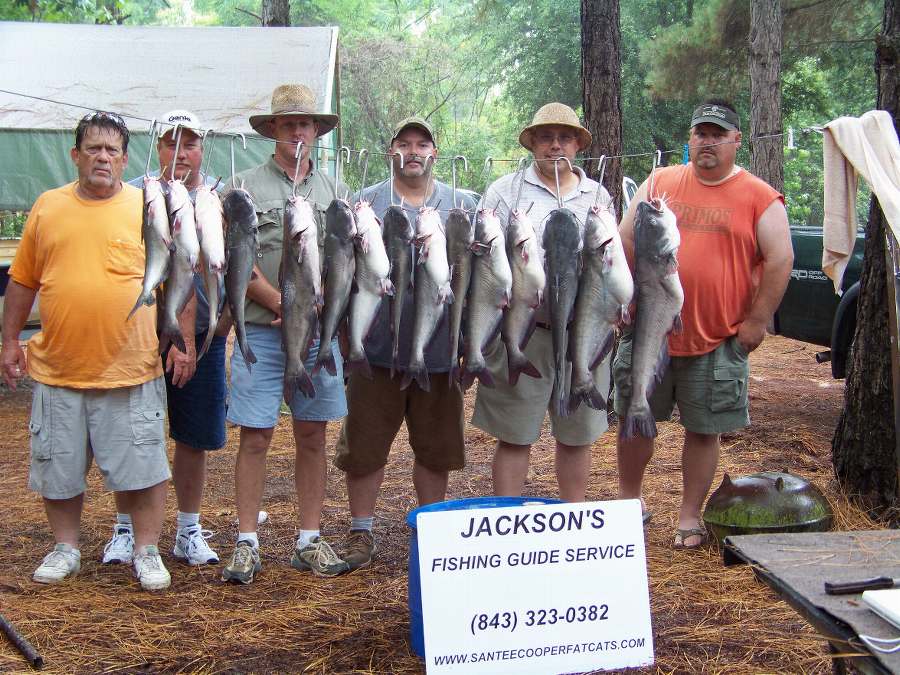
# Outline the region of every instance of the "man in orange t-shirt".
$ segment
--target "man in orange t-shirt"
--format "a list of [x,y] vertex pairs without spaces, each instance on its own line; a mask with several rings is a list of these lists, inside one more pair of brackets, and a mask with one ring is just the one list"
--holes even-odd
[[[40,493],[56,544],[33,574],[34,582],[57,583],[79,572],[80,565],[79,534],[86,474],[93,460],[101,470],[106,488],[115,492],[133,518],[135,537],[134,573],[146,591],[169,587],[170,578],[157,549],[164,513],[167,483],[170,476],[164,432],[164,386],[155,328],[155,310],[143,307],[127,322],[130,307],[141,290],[144,262],[141,234],[142,192],[120,181],[127,162],[128,129],[118,115],[99,112],[86,115],[77,126],[71,157],[78,173],[78,181],[44,193],[33,204],[12,268],[5,298],[0,359],[4,381],[13,389],[26,370],[34,380],[30,425],[31,441],[30,488]],[[27,361],[17,339],[35,298],[39,293],[42,330],[30,342]]]
[[[734,163],[741,141],[740,120],[732,104],[722,100],[707,100],[693,112],[689,141],[690,164],[656,170],[652,197],[662,196],[676,215],[681,241],[678,253],[678,272],[684,292],[681,333],[668,335],[670,365],[649,399],[656,421],[668,420],[676,404],[685,433],[682,457],[683,493],[674,548],[696,548],[704,544],[707,536],[700,523],[701,510],[714,478],[719,456],[719,434],[749,425],[748,403],[749,353],[759,347],[788,282],[793,260],[790,232],[782,194]],[[618,437],[619,498],[640,498],[644,472],[654,450],[654,439],[639,435],[629,439]],[[624,335],[613,367],[616,390],[615,411],[623,418],[630,396],[631,334]],[[633,265],[634,219],[638,202],[647,199],[648,182],[643,183],[620,225],[623,244]]]

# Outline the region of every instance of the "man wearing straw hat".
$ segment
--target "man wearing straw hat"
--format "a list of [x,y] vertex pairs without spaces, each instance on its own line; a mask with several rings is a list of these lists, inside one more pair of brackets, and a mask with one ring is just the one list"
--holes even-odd
[[[177,498],[176,532],[173,556],[191,565],[214,564],[219,562],[218,554],[208,545],[200,521],[200,511],[206,476],[207,452],[224,447],[226,441],[225,424],[226,385],[225,378],[225,349],[228,324],[219,325],[207,353],[197,362],[196,348],[204,342],[208,328],[209,306],[202,274],[194,274],[194,294],[178,317],[187,350],[184,354],[173,344],[163,356],[166,374],[166,389],[170,437],[175,441],[173,481]],[[184,110],[172,110],[160,117],[161,131],[156,146],[160,172],[152,171],[149,175],[160,175],[163,190],[168,192],[168,178],[185,181],[192,201],[200,185],[215,186],[219,181],[201,173],[204,149],[202,124],[194,113]],[[131,563],[134,541],[131,517],[117,500],[118,513],[112,536],[104,550],[102,563]],[[129,183],[141,188],[143,178],[139,176]],[[182,129],[176,136],[176,124]]]
[[[370,378],[357,370],[350,376],[347,391],[349,413],[344,422],[333,462],[346,473],[351,519],[344,558],[352,570],[370,563],[377,550],[373,529],[375,508],[391,446],[404,420],[414,455],[413,480],[419,505],[441,501],[445,498],[450,470],[463,469],[465,462],[463,398],[460,388],[450,385],[450,357],[448,307],[444,311],[425,353],[425,365],[431,379],[429,392],[422,390],[414,380],[407,388],[401,388],[401,376],[392,377],[392,337],[389,303],[384,301],[371,327],[365,350],[371,370]],[[364,189],[359,198],[369,202],[380,218],[392,204],[402,204],[410,221],[414,223],[418,209],[426,206],[438,209],[444,222],[456,198],[459,208],[470,210],[476,205],[470,197],[460,194],[454,195],[451,186],[433,178],[434,162],[438,155],[434,130],[428,121],[420,117],[408,117],[395,126],[388,151],[392,156],[394,181],[387,180]],[[414,305],[413,293],[406,293],[399,333],[400,371],[407,367],[412,338]]]
[[[79,122],[70,154],[79,176],[75,182],[41,194],[31,211],[12,267],[6,295],[0,363],[6,384],[13,388],[26,370],[35,381],[29,427],[31,434],[30,488],[40,493],[56,544],[32,576],[37,583],[58,583],[80,570],[79,537],[87,473],[93,461],[100,467],[106,489],[116,492],[117,502],[134,518],[134,573],[146,591],[168,588],[171,578],[161,559],[157,546],[164,515],[169,470],[164,431],[164,387],[153,310],[142,306],[129,323],[125,321],[134,298],[140,292],[144,261],[141,237],[142,192],[120,181],[128,159],[129,130],[117,114],[99,112],[88,114]],[[39,293],[42,330],[30,340],[27,359],[17,340],[35,298]]]
[[[677,403],[680,424],[686,429],[682,454],[683,494],[673,546],[678,549],[695,549],[704,545],[707,535],[700,522],[701,510],[718,466],[719,434],[746,427],[750,422],[748,397],[749,355],[762,342],[768,324],[787,286],[793,262],[792,243],[783,197],[774,188],[734,164],[742,140],[739,117],[732,103],[717,99],[702,102],[692,113],[689,138],[690,164],[662,168],[654,173],[652,199],[662,194],[676,215],[681,239],[678,255],[679,276],[685,293],[681,316],[684,330],[668,337],[670,365],[649,400],[656,421],[668,420]],[[654,439],[640,436],[617,439],[620,498],[641,498],[643,476],[654,450]],[[616,412],[624,416],[630,399],[631,337],[625,334],[615,358]],[[619,226],[627,256],[633,261],[635,212],[639,202],[648,198],[648,184],[645,180]]]
[[[524,489],[528,471],[531,445],[537,440],[548,409],[555,377],[568,375],[555,372],[548,312],[545,306],[538,310],[537,327],[523,352],[541,373],[542,378],[521,377],[514,387],[508,381],[506,348],[498,338],[487,350],[486,359],[495,383],[495,388],[478,387],[472,424],[495,437],[497,442],[493,465],[494,492],[499,496],[520,496]],[[592,135],[580,123],[575,111],[561,103],[548,103],[535,113],[532,123],[520,132],[519,143],[533,153],[534,161],[525,171],[504,175],[487,188],[480,207],[496,209],[502,223],[507,224],[521,186],[520,204],[523,209],[532,204],[529,216],[534,224],[538,243],[542,241],[546,217],[558,207],[555,170],[558,166],[560,198],[564,207],[574,212],[583,224],[599,190],[601,203],[609,204],[611,200],[604,188],[586,176],[582,169],[556,159],[562,157],[574,162],[576,154],[590,145]],[[566,501],[584,501],[591,459],[591,445],[608,428],[606,413],[581,405],[571,416],[562,417],[550,410],[551,432],[555,439],[555,465],[560,497]],[[609,392],[609,366],[605,361],[594,370],[598,391]]]
[[[231,397],[226,419],[241,427],[235,478],[239,531],[234,552],[222,575],[224,580],[249,584],[261,568],[257,530],[257,520],[265,483],[266,455],[278,419],[283,390],[285,359],[281,344],[281,296],[278,279],[282,253],[282,218],[285,201],[296,181],[298,192],[311,200],[320,232],[320,246],[324,235],[325,211],[336,193],[334,180],[314,166],[311,150],[319,138],[337,126],[338,115],[319,113],[315,95],[305,84],[278,85],[272,94],[270,114],[250,116],[250,125],[264,137],[275,140],[272,156],[263,164],[234,176],[234,180],[252,195],[259,223],[259,254],[254,277],[248,288],[245,314],[248,341],[258,360],[249,371],[240,350],[235,350],[231,362]],[[310,570],[318,576],[334,576],[348,570],[347,566],[320,534],[320,521],[326,486],[325,428],[327,421],[340,419],[347,414],[341,358],[336,339],[331,345],[312,344],[306,365],[311,372],[319,349],[332,349],[337,367],[336,375],[330,375],[324,369],[312,376],[317,396],[309,400],[298,391],[288,403],[292,412],[295,444],[295,481],[299,518],[299,534],[290,564],[298,570]],[[304,144],[296,177],[295,151],[299,142]],[[344,185],[337,185],[337,193],[344,195]]]

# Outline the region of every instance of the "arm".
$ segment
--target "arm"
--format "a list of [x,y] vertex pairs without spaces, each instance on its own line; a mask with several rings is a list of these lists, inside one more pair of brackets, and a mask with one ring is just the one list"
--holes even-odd
[[753,303],[748,313],[738,330],[737,339],[748,352],[755,350],[763,340],[767,325],[781,301],[789,280],[793,262],[793,252],[787,215],[783,203],[776,199],[761,215],[756,227],[759,250],[763,259],[760,283]]
[[0,348],[0,365],[4,381],[10,389],[15,390],[17,382],[23,377],[27,367],[25,354],[19,343],[18,337],[27,320],[37,294],[37,290],[30,288],[10,279],[5,294],[2,329],[2,348]]
[[280,290],[274,287],[263,275],[258,266],[254,265],[253,275],[247,289],[247,297],[262,306],[270,310],[276,315],[276,319],[270,324],[273,326],[279,326],[281,321],[281,294]]
[[172,373],[172,385],[183,388],[193,376],[196,370],[196,354],[195,341],[197,297],[194,292],[178,319],[187,352],[182,352],[173,344],[169,349],[165,365],[166,371]]

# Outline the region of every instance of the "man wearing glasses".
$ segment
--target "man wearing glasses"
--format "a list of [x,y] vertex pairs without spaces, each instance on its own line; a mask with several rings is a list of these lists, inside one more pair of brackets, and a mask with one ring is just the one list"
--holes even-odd
[[[169,468],[164,432],[165,390],[155,328],[155,310],[144,306],[126,323],[130,307],[141,290],[144,262],[141,235],[142,192],[120,181],[127,162],[128,130],[120,116],[95,112],[80,120],[70,154],[78,173],[78,181],[41,194],[30,212],[10,275],[5,298],[0,364],[5,382],[13,389],[26,370],[35,382],[30,423],[31,441],[30,488],[40,493],[56,544],[33,574],[34,582],[55,584],[80,571],[79,533],[86,474],[93,458],[102,472],[106,489],[116,492],[118,505],[132,515],[134,530],[134,573],[146,591],[168,588],[171,577],[163,564],[157,546],[163,520]],[[27,359],[17,339],[38,292],[42,330],[30,340]]]
[[[495,388],[478,387],[472,424],[498,439],[493,465],[494,492],[499,496],[521,496],[527,478],[531,445],[538,437],[549,405],[555,377],[564,375],[555,372],[548,312],[545,305],[537,312],[537,327],[523,352],[541,373],[541,378],[521,377],[513,387],[508,381],[506,348],[498,337],[486,351],[485,356],[495,383]],[[599,188],[603,204],[610,201],[608,193],[580,169],[556,158],[564,157],[573,163],[577,153],[590,145],[592,135],[580,123],[574,110],[560,103],[549,103],[537,111],[531,124],[520,133],[519,143],[533,153],[534,161],[524,172],[505,175],[488,187],[479,207],[496,209],[502,224],[507,225],[521,186],[520,209],[532,205],[528,216],[534,225],[539,247],[542,240],[546,217],[558,207],[556,173],[558,167],[559,194],[563,207],[570,209],[583,224]],[[608,428],[606,414],[581,405],[572,415],[563,418],[550,410],[552,434],[556,440],[555,463],[560,496],[565,501],[584,501],[589,473],[591,445]],[[594,373],[598,391],[609,392],[609,366],[604,363],[597,366]]]

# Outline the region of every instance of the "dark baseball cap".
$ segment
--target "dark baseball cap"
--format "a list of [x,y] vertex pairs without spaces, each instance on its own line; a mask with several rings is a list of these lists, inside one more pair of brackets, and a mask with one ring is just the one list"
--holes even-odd
[[731,130],[740,131],[740,120],[738,114],[726,107],[715,104],[702,104],[694,110],[691,120],[691,128],[702,123],[710,123],[715,124],[726,130]]
[[428,121],[421,117],[417,116],[411,116],[401,121],[395,128],[390,142],[392,144],[403,130],[409,127],[417,128],[425,132],[436,146],[435,136],[433,128]]

